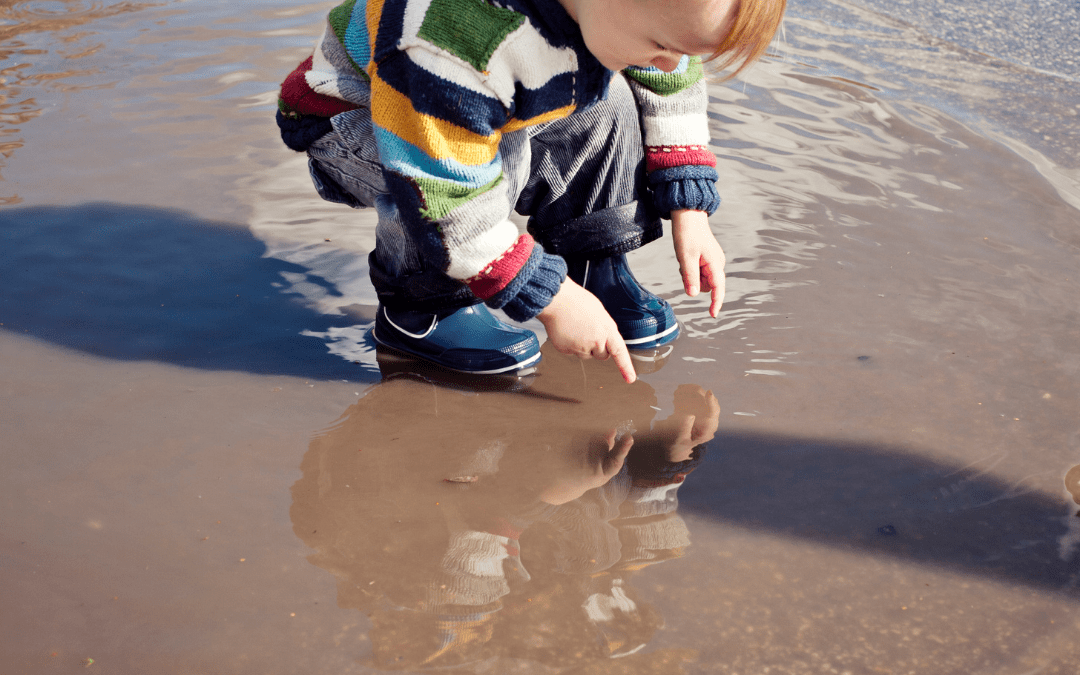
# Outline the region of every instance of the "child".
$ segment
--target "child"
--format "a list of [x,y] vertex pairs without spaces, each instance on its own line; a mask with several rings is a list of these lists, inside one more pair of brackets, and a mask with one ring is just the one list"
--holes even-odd
[[[706,220],[717,205],[715,158],[708,149],[707,98],[700,54],[721,57],[722,65],[744,67],[763,53],[778,26],[786,0],[348,0],[330,12],[328,26],[315,51],[282,84],[278,120],[287,146],[308,153],[311,175],[321,197],[353,206],[378,209],[377,246],[370,256],[371,277],[381,303],[372,335],[379,343],[454,370],[477,374],[511,372],[536,364],[541,354],[533,332],[497,321],[484,307],[501,308],[516,322],[538,317],[557,350],[583,358],[614,359],[627,383],[636,378],[627,348],[655,348],[676,338],[679,328],[669,303],[644,290],[628,270],[624,254],[662,236],[661,216],[669,219],[686,292],[711,291],[710,315],[718,315],[724,289],[724,255]],[[520,235],[509,215],[513,210],[529,217],[527,234]]]

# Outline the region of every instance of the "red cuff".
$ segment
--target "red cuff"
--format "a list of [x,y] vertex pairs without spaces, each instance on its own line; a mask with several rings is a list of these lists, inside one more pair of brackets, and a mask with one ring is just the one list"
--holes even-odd
[[647,172],[651,173],[657,170],[692,165],[716,166],[715,156],[706,146],[696,145],[688,146],[647,146],[646,151]]
[[529,234],[522,234],[515,243],[500,256],[493,261],[478,274],[466,280],[466,283],[475,295],[482,300],[487,300],[501,291],[513,280],[531,256],[534,246],[534,240]]

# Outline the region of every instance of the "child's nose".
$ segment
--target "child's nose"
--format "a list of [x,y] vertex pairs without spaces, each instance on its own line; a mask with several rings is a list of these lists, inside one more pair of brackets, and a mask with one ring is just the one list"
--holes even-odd
[[664,72],[672,72],[677,68],[681,60],[681,56],[670,54],[665,54],[655,58],[650,64]]

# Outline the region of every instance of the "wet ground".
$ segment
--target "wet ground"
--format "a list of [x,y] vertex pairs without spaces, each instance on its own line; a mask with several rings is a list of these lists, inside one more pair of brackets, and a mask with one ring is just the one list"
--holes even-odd
[[271,118],[277,82],[309,51],[327,6],[270,2],[0,2],[0,672],[327,673],[445,670],[464,673],[1072,674],[1080,670],[1080,279],[1080,90],[1066,57],[1077,38],[1075,6],[1037,2],[1001,41],[992,30],[1016,14],[1003,5],[794,3],[776,53],[736,83],[714,86],[711,113],[724,203],[711,222],[730,259],[724,313],[712,321],[703,300],[681,297],[669,242],[659,242],[632,256],[638,277],[673,303],[685,330],[664,364],[627,387],[607,363],[582,364],[549,351],[534,377],[505,385],[450,382],[400,361],[378,360],[366,333],[374,310],[364,259],[374,242],[371,216],[318,201],[299,157],[280,146]]

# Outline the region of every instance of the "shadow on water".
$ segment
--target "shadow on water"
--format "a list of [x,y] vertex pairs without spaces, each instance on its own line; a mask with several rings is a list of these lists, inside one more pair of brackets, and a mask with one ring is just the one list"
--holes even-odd
[[1011,484],[994,475],[994,467],[1004,456],[991,455],[967,466],[951,465],[898,448],[792,437],[720,432],[713,441],[709,461],[682,492],[683,507],[739,527],[941,568],[1011,584],[1075,593],[1080,561],[1069,534],[1080,528],[1075,509],[1064,497],[1034,487],[1034,477]]
[[[644,380],[622,387],[614,369],[561,356],[548,347],[529,388],[499,392],[449,388],[402,368],[349,408],[335,426],[314,438],[301,464],[302,477],[293,485],[291,517],[296,535],[315,551],[308,560],[337,577],[339,607],[358,609],[370,618],[373,665],[390,670],[494,664],[503,659],[531,659],[556,668],[606,668],[612,658],[638,669],[609,672],[675,672],[686,655],[669,649],[640,653],[664,620],[634,588],[640,570],[685,556],[693,535],[678,512],[695,512],[733,526],[1017,585],[1075,594],[1076,556],[1062,545],[1076,510],[1062,498],[1002,481],[994,475],[994,457],[968,467],[954,466],[895,448],[719,431],[719,405],[713,395],[698,385],[680,385],[668,403]],[[722,593],[720,576],[701,593]]]
[[87,204],[70,207],[11,208],[0,211],[0,323],[3,329],[95,355],[117,359],[158,361],[193,368],[231,370],[324,379],[361,379],[363,372],[340,358],[329,354],[322,340],[301,335],[304,330],[322,331],[351,321],[313,311],[282,290],[283,274],[307,275],[307,282],[329,286],[300,266],[263,256],[266,247],[243,229],[204,221],[181,212],[116,204]]

